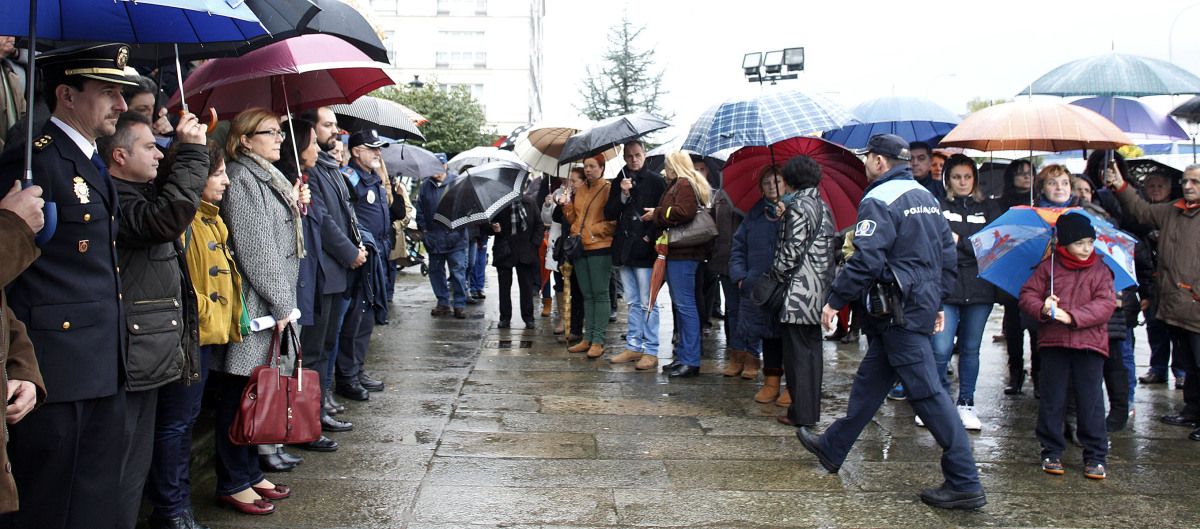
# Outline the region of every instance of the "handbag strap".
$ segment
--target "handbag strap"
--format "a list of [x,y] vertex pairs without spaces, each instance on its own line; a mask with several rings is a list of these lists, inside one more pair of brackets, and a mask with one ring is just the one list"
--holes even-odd
[[[584,214],[580,221],[582,230],[583,223],[587,221],[586,220],[590,211],[590,208],[594,203],[597,197],[602,194],[608,194],[603,191],[604,190],[600,190],[594,193],[589,202],[585,208]],[[608,181],[603,185],[609,186],[611,185]]]

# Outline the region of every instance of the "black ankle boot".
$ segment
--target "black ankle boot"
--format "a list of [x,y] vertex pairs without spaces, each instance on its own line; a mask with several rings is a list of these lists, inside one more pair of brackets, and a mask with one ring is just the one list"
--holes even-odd
[[1020,372],[1010,373],[1010,377],[1008,385],[1004,388],[1004,395],[1020,395],[1022,392],[1023,384],[1027,373],[1022,369]]

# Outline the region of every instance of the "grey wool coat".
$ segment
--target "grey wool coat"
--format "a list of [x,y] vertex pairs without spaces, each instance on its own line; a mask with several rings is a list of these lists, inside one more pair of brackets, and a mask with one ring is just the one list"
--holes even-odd
[[835,242],[835,227],[831,212],[820,196],[816,187],[800,190],[795,199],[791,201],[784,215],[785,225],[775,253],[774,271],[778,277],[787,279],[788,287],[785,302],[780,315],[780,322],[788,324],[815,325],[820,323],[821,310],[833,278]]
[[[227,163],[227,172],[230,182],[221,206],[221,215],[227,227],[235,261],[242,276],[242,285],[245,302],[244,308],[250,320],[270,314],[277,320],[287,317],[297,306],[297,285],[302,247],[296,227],[300,219],[288,191],[292,188],[284,176],[273,167],[259,163],[253,155],[243,155]],[[227,351],[214,357],[213,369],[233,375],[248,376],[255,367],[268,364],[272,329],[267,329],[244,337],[241,343],[230,343]]]

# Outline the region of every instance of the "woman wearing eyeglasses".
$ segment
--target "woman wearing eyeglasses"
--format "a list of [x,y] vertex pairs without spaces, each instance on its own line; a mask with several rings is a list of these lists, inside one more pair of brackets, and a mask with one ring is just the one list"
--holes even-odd
[[264,108],[245,110],[232,122],[226,144],[227,172],[230,183],[222,203],[221,214],[228,228],[229,240],[237,269],[241,272],[244,309],[250,319],[271,315],[277,322],[276,328],[248,334],[240,342],[230,344],[227,350],[214,353],[212,369],[220,374],[213,378],[217,385],[217,494],[220,501],[240,512],[248,514],[269,514],[276,508],[270,501],[289,497],[290,488],[269,482],[263,475],[255,446],[232,445],[226,434],[235,417],[242,391],[253,369],[270,362],[269,348],[273,330],[283,329],[290,322],[297,305],[297,284],[300,260],[305,254],[300,210],[304,201],[300,179],[294,185],[272,164],[279,160],[285,135],[275,114]]

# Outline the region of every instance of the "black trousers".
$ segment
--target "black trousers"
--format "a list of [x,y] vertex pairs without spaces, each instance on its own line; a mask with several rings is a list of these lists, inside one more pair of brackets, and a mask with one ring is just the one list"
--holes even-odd
[[570,322],[568,334],[575,336],[582,336],[585,314],[585,305],[582,290],[580,286],[578,274],[572,273],[570,280],[571,285],[570,292],[571,305],[570,314]]
[[362,288],[358,288],[356,293],[345,316],[339,336],[338,356],[336,360],[337,377],[354,378],[360,375],[364,366],[372,332],[376,322],[374,309],[367,300]]
[[821,391],[823,374],[822,351],[822,335],[819,325],[802,325],[784,324],[783,329],[783,362],[788,389],[792,402],[788,409],[788,415],[795,425],[812,426],[819,422]]
[[783,358],[784,342],[782,337],[776,337],[774,338],[764,338],[762,341],[762,367],[765,369],[783,369]]
[[1101,386],[1105,358],[1098,353],[1085,350],[1054,347],[1046,347],[1041,350],[1041,372],[1039,380],[1040,399],[1035,434],[1042,448],[1041,454],[1043,458],[1061,458],[1066,447],[1063,424],[1065,420],[1069,392],[1073,392],[1076,414],[1078,439],[1083,445],[1083,459],[1085,463],[1106,463],[1107,447],[1103,397]]
[[303,354],[303,365],[310,369],[316,371],[321,381],[323,392],[328,385],[326,380],[328,363],[332,349],[326,347],[327,339],[331,334],[337,333],[340,315],[334,313],[335,301],[341,294],[318,295],[314,308],[314,321],[312,326],[302,326],[299,337],[301,350]]
[[144,391],[126,392],[126,410],[124,428],[127,442],[123,456],[120,490],[118,496],[118,513],[117,527],[121,529],[134,529],[137,524],[137,519],[142,501],[143,491],[150,469],[154,448],[154,435],[157,415],[158,389]]
[[8,448],[13,476],[20,494],[20,508],[18,512],[0,516],[0,527],[27,529],[107,528],[116,526],[118,507],[114,492],[119,490],[122,460],[125,450],[125,392],[121,391],[116,395],[95,399],[44,404],[17,424],[10,426]]
[[523,322],[533,322],[533,302],[536,291],[534,284],[534,280],[536,272],[536,264],[518,264],[513,267],[496,267],[498,280],[500,321],[510,322],[512,318],[512,308],[511,293],[514,269],[515,269],[519,295],[519,308]]
[[1109,355],[1105,360],[1103,366],[1103,373],[1104,383],[1109,403],[1109,416],[1114,424],[1126,424],[1129,412],[1129,386],[1128,371],[1125,365],[1121,350],[1124,340],[1116,339],[1109,339]]
[[1200,333],[1192,332],[1182,328],[1171,325],[1169,329],[1171,334],[1173,345],[1178,353],[1185,371],[1184,398],[1184,407],[1180,414],[1200,417],[1200,364]]
[[[1002,323],[1002,327],[1005,337],[1010,377],[1015,377],[1024,370],[1024,336],[1027,329],[1023,322],[1017,302],[1014,298],[1004,295],[1002,301],[1004,312]],[[1038,352],[1036,328],[1028,328],[1030,348],[1031,376],[1037,379],[1040,369],[1040,357]]]

